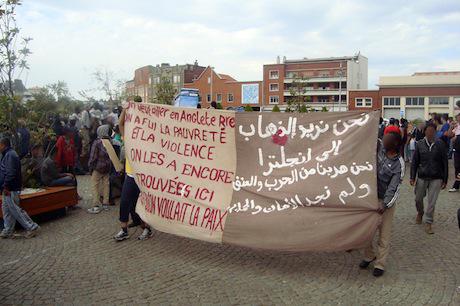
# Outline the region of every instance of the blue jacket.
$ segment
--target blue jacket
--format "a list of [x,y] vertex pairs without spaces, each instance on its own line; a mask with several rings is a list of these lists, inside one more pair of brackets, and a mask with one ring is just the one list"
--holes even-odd
[[1,157],[0,164],[0,191],[3,191],[5,188],[11,191],[20,191],[22,186],[21,167],[20,160],[18,154],[11,148],[7,148],[3,153]]

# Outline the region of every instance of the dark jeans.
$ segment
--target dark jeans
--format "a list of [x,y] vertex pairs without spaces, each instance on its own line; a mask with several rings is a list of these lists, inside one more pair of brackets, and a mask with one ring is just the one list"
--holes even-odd
[[49,185],[49,187],[64,186],[77,186],[77,182],[75,178],[67,176],[53,180]]
[[455,176],[455,180],[453,185],[452,188],[459,189],[460,187],[460,181],[458,180],[457,179],[457,175],[460,174],[460,152],[454,152],[454,160]]
[[128,222],[130,213],[133,223],[140,223],[142,222],[139,216],[135,213],[135,209],[136,205],[140,192],[140,191],[134,179],[130,176],[126,176],[124,182],[121,195],[120,206],[120,215],[119,222]]

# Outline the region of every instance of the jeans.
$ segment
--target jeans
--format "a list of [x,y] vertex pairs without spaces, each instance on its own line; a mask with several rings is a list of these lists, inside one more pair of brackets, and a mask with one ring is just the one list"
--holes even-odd
[[3,232],[10,234],[14,232],[16,221],[19,222],[24,229],[29,231],[34,230],[39,226],[34,222],[33,222],[26,212],[19,206],[20,200],[18,191],[11,191],[10,196],[2,195],[2,210],[3,214],[4,226]]
[[[418,214],[423,215],[425,219],[425,223],[429,224],[433,223],[434,214],[436,202],[441,189],[441,186],[443,182],[441,179],[434,179],[430,180],[417,178],[415,189],[415,197],[416,207]],[[425,213],[424,211],[424,205],[423,201],[426,195],[428,199],[428,205]]]
[[120,213],[119,222],[128,222],[130,213],[133,223],[142,223],[140,218],[135,211],[136,204],[140,193],[140,191],[134,179],[130,176],[126,175],[122,189],[120,204]]
[[49,185],[49,187],[64,186],[77,186],[77,182],[74,177],[64,176],[66,177],[59,178],[57,179],[52,181]]

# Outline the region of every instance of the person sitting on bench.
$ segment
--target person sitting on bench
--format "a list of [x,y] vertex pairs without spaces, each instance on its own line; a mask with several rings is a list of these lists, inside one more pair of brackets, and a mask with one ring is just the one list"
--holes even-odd
[[53,148],[50,153],[50,154],[43,162],[41,170],[41,179],[43,184],[48,187],[63,186],[77,186],[77,181],[74,175],[69,173],[60,173],[57,166],[55,162],[56,149]]
[[21,161],[21,169],[23,184],[24,187],[36,188],[42,186],[41,179],[41,169],[44,158],[43,159],[44,154],[43,145],[34,145],[31,150],[31,154],[30,157],[23,158]]

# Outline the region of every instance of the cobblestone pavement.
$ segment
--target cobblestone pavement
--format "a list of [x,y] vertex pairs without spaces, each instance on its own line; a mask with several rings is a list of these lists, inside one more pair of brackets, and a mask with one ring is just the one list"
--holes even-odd
[[[66,216],[41,223],[42,229],[40,236],[29,240],[21,239],[0,241],[0,304],[74,304],[78,305],[95,304],[118,304],[123,305],[158,304],[241,304],[382,305],[460,305],[460,235],[455,216],[459,206],[460,193],[455,194],[442,192],[437,206],[434,229],[436,233],[431,236],[425,234],[422,227],[414,223],[415,211],[412,191],[408,185],[407,176],[395,217],[392,246],[386,273],[381,279],[375,279],[369,271],[362,271],[357,266],[361,258],[359,251],[331,253],[290,253],[264,252],[224,245],[219,245],[196,241],[156,232],[153,239],[143,242],[133,239],[120,243],[113,242],[112,236],[117,232],[117,207],[97,215],[86,214],[85,209],[71,210]],[[80,177],[80,193],[84,199],[79,205],[83,208],[90,207],[89,177]],[[140,235],[140,229],[136,230],[132,235]]]

